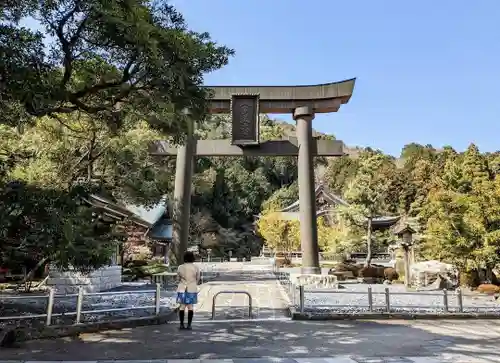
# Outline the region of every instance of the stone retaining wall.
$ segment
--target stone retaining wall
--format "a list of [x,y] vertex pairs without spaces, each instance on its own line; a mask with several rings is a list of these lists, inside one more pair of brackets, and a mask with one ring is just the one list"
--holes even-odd
[[78,292],[79,287],[83,287],[86,293],[98,292],[120,286],[122,281],[122,267],[117,265],[100,268],[86,275],[71,270],[67,271],[60,271],[52,268],[49,272],[49,277],[46,283],[48,287],[54,288],[57,294],[72,294]]

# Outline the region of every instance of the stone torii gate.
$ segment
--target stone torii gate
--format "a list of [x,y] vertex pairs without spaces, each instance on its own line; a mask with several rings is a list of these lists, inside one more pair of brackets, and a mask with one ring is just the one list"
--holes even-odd
[[[222,140],[196,140],[194,135],[189,135],[185,144],[178,148],[169,147],[165,142],[158,142],[152,154],[160,156],[176,155],[176,169],[174,193],[173,219],[174,223],[173,241],[177,248],[177,257],[187,250],[188,240],[191,193],[194,156],[298,156],[298,171],[300,222],[300,235],[302,254],[302,273],[315,274],[320,273],[316,213],[313,156],[345,156],[343,141],[320,140],[312,138],[312,121],[316,113],[326,113],[337,112],[342,104],[346,104],[352,95],[355,79],[340,82],[305,86],[222,86],[208,87],[213,95],[209,102],[209,114],[232,114],[232,139]],[[296,123],[296,137],[285,140],[274,140],[259,142],[259,117],[260,113],[269,114],[280,114],[291,113]]]

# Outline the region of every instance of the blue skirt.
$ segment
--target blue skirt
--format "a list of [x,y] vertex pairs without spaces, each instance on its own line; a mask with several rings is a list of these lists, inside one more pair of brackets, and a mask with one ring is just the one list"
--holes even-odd
[[182,292],[177,292],[177,297],[176,302],[180,304],[187,305],[192,305],[197,304],[197,299],[198,293]]

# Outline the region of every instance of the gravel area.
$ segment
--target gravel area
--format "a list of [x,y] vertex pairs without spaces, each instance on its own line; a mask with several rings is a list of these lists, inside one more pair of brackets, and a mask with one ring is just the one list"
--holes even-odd
[[[82,307],[82,322],[91,322],[124,318],[149,316],[153,314],[155,302],[154,292],[157,286],[146,281],[125,282],[119,287],[109,290],[106,294],[92,295],[85,295]],[[25,294],[9,293],[5,292],[0,294],[0,330],[7,326],[30,326],[34,327],[45,325],[46,317],[27,318],[31,315],[46,315],[48,297],[46,292],[40,291]],[[52,321],[52,325],[65,325],[74,324],[77,301],[77,294],[72,295],[55,295]],[[175,295],[176,280],[172,280],[161,293],[160,310],[163,313],[170,311],[176,306]],[[203,282],[214,280],[219,274],[216,268],[218,264],[200,264]],[[102,312],[102,310],[113,309],[125,309],[126,307],[133,310],[126,310],[110,312]],[[10,316],[18,318],[5,320],[1,318]],[[91,310],[95,312],[89,313],[84,313]],[[24,299],[18,299],[22,295]]]
[[[84,296],[82,311],[82,322],[89,322],[124,318],[149,316],[153,313],[155,302],[154,285],[143,283],[124,283],[123,285],[104,294]],[[12,296],[0,294],[0,316],[4,317],[13,316],[26,316],[36,314],[46,314],[47,298],[43,293],[37,293],[22,299],[17,299]],[[76,311],[76,295],[56,295],[54,300],[53,313],[53,324],[73,324],[75,320],[75,315],[70,315]],[[0,320],[0,327],[5,326],[37,326],[45,323],[45,317],[41,318]],[[175,306],[175,292],[162,290],[160,302],[161,312],[171,311]],[[134,309],[111,312],[102,312],[101,310],[132,308]],[[84,311],[95,311],[89,314]]]
[[[445,312],[444,305],[444,295],[442,291],[406,291],[405,285],[377,285],[341,283],[342,288],[337,291],[316,289],[305,289],[305,310],[311,312],[317,311],[326,312],[351,313],[360,313],[368,311],[368,287],[371,286],[372,290],[374,311],[384,312],[386,310],[385,289],[389,287],[391,312],[426,313],[424,312],[435,313]],[[492,296],[488,296],[463,292],[463,311],[474,313],[481,312],[496,313],[500,314],[500,301],[496,301]],[[457,295],[454,291],[447,291],[449,312],[459,312]]]

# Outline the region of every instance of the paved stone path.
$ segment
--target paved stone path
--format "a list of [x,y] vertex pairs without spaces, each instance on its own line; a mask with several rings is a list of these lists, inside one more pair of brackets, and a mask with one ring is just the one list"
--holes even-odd
[[[233,267],[221,272],[218,280],[206,284],[200,293],[200,300],[193,331],[178,331],[177,322],[170,324],[109,331],[91,334],[83,334],[78,337],[26,342],[21,348],[0,350],[0,361],[84,361],[139,360],[143,362],[155,361],[165,363],[258,363],[380,363],[384,362],[401,363],[487,363],[500,362],[498,351],[500,344],[500,326],[497,321],[476,320],[462,321],[431,320],[401,321],[291,321],[284,318],[282,313],[286,300],[279,285],[268,270],[263,267],[258,271],[249,267]],[[220,295],[217,320],[209,320],[213,293],[223,290],[245,290],[252,294],[255,307],[253,320],[244,319],[247,305],[242,295]],[[239,320],[225,320],[221,318],[238,318]]]
[[243,293],[248,293],[252,300],[252,319],[276,319],[285,318],[286,309],[290,303],[285,293],[283,288],[276,279],[269,266],[254,266],[242,265],[239,267],[233,267],[233,270],[225,270],[219,271],[220,274],[216,281],[212,281],[203,285],[199,294],[199,303],[196,307],[195,316],[195,322],[204,321],[211,319],[213,303],[213,298],[217,293],[215,316],[215,320],[240,319],[249,319],[249,296]]
[[[395,363],[411,362],[400,357],[413,357],[414,362],[487,363],[500,362],[498,351],[500,344],[500,326],[497,321],[347,321],[343,322],[283,321],[200,323],[191,331],[179,331],[176,324],[152,326],[82,335],[75,338],[28,342],[20,349],[0,349],[0,360],[47,361],[146,360],[156,359],[225,359],[275,357],[295,359],[313,357],[334,357],[351,356],[353,361],[377,363],[385,361]],[[257,363],[266,363],[264,359]],[[285,363],[293,363],[288,359]]]
[[[275,357],[257,358],[216,359],[183,359],[151,360],[103,361],[85,361],[80,363],[114,363],[112,362],[121,363],[432,363],[455,362],[461,363],[465,362],[470,363],[482,363],[478,361],[460,361],[442,360],[438,358],[430,357],[392,357],[378,358],[362,357],[340,356],[335,357],[313,358],[279,358]],[[24,361],[27,363],[41,363],[44,361]],[[0,361],[0,363],[15,363],[10,361]]]

